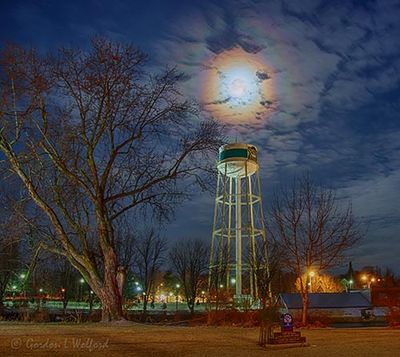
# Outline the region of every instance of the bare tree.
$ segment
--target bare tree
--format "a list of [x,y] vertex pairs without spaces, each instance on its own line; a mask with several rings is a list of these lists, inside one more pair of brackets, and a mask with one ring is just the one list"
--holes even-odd
[[122,299],[117,279],[119,266],[114,237],[115,220],[133,209],[149,212],[165,218],[170,217],[175,205],[187,197],[188,187],[195,182],[205,187],[204,173],[211,169],[212,160],[220,143],[219,126],[214,122],[201,120],[196,106],[183,98],[179,90],[179,83],[184,77],[171,68],[158,75],[148,74],[144,66],[146,57],[134,47],[96,37],[88,51],[73,49],[61,49],[56,56],[41,57],[35,51],[10,46],[0,53],[0,147],[12,173],[18,177],[34,202],[45,213],[55,237],[42,243],[47,249],[66,257],[90,285],[102,303],[103,322],[122,318]]
[[200,283],[202,275],[206,273],[208,269],[209,250],[206,243],[198,239],[188,239],[183,242],[177,242],[170,252],[170,260],[177,275],[185,296],[189,310],[193,315],[195,306],[196,298],[199,293]]
[[229,272],[229,251],[227,243],[219,243],[224,245],[214,253],[214,257],[210,255],[209,266],[208,292],[210,308],[211,309],[212,302],[215,301],[215,311],[217,312],[222,302],[226,302],[231,296],[230,290],[228,286],[224,285],[226,283]]
[[264,309],[266,308],[268,301],[270,306],[272,302],[272,288],[271,286],[273,281],[276,277],[282,265],[284,255],[281,246],[276,243],[263,240],[256,241],[255,254],[255,259],[249,257],[248,262],[249,265],[256,281],[258,295],[257,298],[261,299],[261,304]]
[[16,191],[10,190],[6,191],[6,186],[10,184],[10,180],[6,180],[2,177],[0,177],[0,208],[0,313],[3,307],[3,301],[5,293],[11,282],[19,282],[19,288],[24,289],[23,278],[22,283],[18,272],[23,268],[26,261],[22,256],[21,245],[22,240],[27,231],[27,226],[23,217],[24,210],[26,209],[26,203],[23,199],[18,199]]
[[295,274],[299,279],[299,286],[303,304],[302,323],[307,324],[309,296],[309,286],[303,276],[308,276],[311,271],[318,272],[331,268],[341,262],[344,253],[356,243],[360,237],[352,212],[351,205],[344,209],[339,207],[333,190],[322,188],[313,183],[308,174],[299,179],[295,179],[291,187],[275,195],[270,215],[272,222],[272,232],[274,237],[282,246],[285,252],[287,269]]
[[52,272],[54,277],[53,284],[56,283],[55,291],[53,293],[56,295],[61,295],[63,304],[63,313],[65,314],[70,299],[77,296],[78,284],[77,284],[80,279],[80,275],[73,267],[65,258],[60,258],[57,256],[52,258],[50,261],[53,265]]
[[4,235],[4,231],[2,231],[0,237],[0,314],[3,309],[3,302],[6,291],[11,281],[17,273],[21,265],[19,261],[20,258],[19,253],[19,247],[18,240],[14,239],[10,239]]
[[156,274],[158,273],[161,266],[164,261],[167,248],[166,241],[160,236],[156,234],[154,230],[150,230],[141,237],[136,240],[136,252],[134,260],[137,274],[143,286],[143,311],[146,313],[149,296],[154,294]]

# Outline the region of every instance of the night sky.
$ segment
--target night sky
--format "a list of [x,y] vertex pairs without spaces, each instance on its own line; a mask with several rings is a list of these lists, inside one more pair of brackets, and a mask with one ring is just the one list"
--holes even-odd
[[[400,0],[367,1],[232,1],[133,0],[53,1],[33,1],[2,1],[0,7],[0,43],[14,42],[39,48],[43,52],[64,45],[86,47],[92,35],[103,34],[113,39],[134,43],[151,56],[150,64],[154,69],[168,65],[176,65],[188,75],[184,91],[201,102],[205,116],[213,116],[225,123],[230,139],[255,144],[259,150],[265,206],[273,190],[281,183],[287,183],[296,174],[309,170],[320,183],[336,189],[340,199],[351,199],[355,213],[367,235],[350,257],[356,270],[366,265],[387,266],[400,272],[400,58]],[[192,236],[210,240],[214,201],[212,194],[200,194],[177,211],[177,220],[168,226],[168,235],[174,240]],[[241,71],[241,66],[251,71],[238,81],[232,71]],[[220,88],[212,87],[219,80],[223,82]],[[243,99],[242,90],[249,96]]]

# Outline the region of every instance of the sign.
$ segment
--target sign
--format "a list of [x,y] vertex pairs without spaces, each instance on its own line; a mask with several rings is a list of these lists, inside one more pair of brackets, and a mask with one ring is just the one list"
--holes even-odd
[[294,332],[293,329],[294,324],[292,315],[286,313],[281,316],[281,324],[280,322],[281,332],[273,332],[273,326],[269,329],[268,334],[268,344],[283,344],[302,343],[306,343],[306,338],[301,336],[301,332]]
[[282,315],[281,320],[281,330],[290,332],[293,331],[293,318],[291,314],[287,313],[286,313]]

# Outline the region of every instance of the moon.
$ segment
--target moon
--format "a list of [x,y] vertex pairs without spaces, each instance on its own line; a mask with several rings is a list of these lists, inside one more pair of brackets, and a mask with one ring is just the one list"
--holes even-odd
[[266,119],[273,109],[271,103],[277,102],[275,90],[274,79],[270,74],[274,71],[266,61],[261,54],[248,53],[241,48],[234,48],[222,52],[211,57],[204,64],[200,79],[200,101],[206,111],[214,117],[224,122],[233,124],[245,122],[258,121]]
[[229,87],[229,91],[232,97],[240,97],[244,96],[247,90],[247,86],[246,82],[242,79],[240,78],[236,78],[231,82]]

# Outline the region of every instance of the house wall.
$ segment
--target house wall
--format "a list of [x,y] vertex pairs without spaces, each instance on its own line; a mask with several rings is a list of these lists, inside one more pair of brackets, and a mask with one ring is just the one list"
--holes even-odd
[[[309,310],[309,314],[311,315],[315,314],[316,315],[324,315],[332,317],[361,317],[361,312],[362,308],[340,308],[332,309],[328,308],[324,309],[318,309],[310,308]],[[296,319],[301,318],[302,310],[303,309],[289,309],[286,311],[282,311],[282,313],[284,312],[288,312]]]

